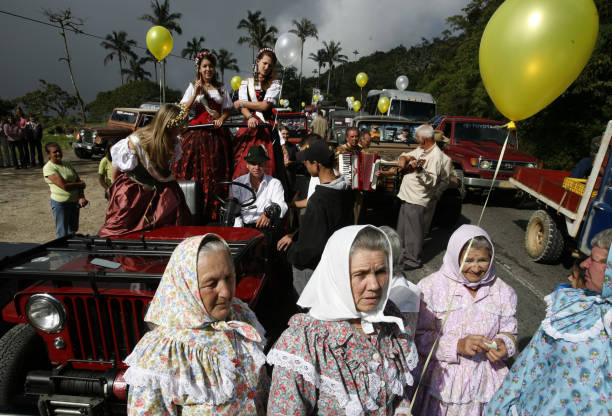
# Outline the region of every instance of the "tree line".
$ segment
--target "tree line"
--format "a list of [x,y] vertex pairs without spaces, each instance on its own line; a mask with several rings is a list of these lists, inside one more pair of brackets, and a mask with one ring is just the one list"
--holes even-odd
[[[478,52],[481,37],[488,20],[504,0],[472,0],[459,14],[446,18],[448,29],[442,30],[440,36],[422,40],[409,48],[401,45],[386,52],[378,51],[366,56],[354,49],[352,61],[345,53],[339,40],[323,40],[319,49],[305,57],[317,65],[311,77],[303,76],[304,44],[312,39],[320,40],[316,23],[304,18],[292,21],[292,32],[303,41],[298,72],[295,68],[277,68],[277,74],[283,77],[283,94],[296,108],[301,101],[310,101],[312,88],[325,89],[325,99],[343,105],[347,96],[359,97],[361,92],[355,83],[355,75],[362,71],[368,73],[369,81],[365,89],[395,88],[395,79],[400,75],[407,75],[410,81],[409,90],[429,92],[437,99],[439,113],[445,113],[503,119],[490,100],[482,83],[478,66]],[[555,102],[534,116],[519,123],[519,139],[523,148],[542,159],[549,168],[566,168],[588,152],[589,138],[601,133],[612,112],[612,79],[611,75],[612,41],[611,4],[602,0],[595,0],[600,18],[600,33],[594,53],[582,74]],[[100,44],[109,52],[104,59],[105,64],[118,62],[121,84],[127,83],[115,97],[127,98],[128,85],[137,81],[135,97],[142,99],[152,94],[148,101],[155,101],[157,96],[153,83],[146,83],[152,74],[143,67],[150,62],[154,64],[157,83],[157,60],[146,50],[143,57],[134,52],[136,42],[129,39],[125,31],[111,31]],[[45,108],[63,118],[72,108],[79,108],[83,120],[86,110],[73,77],[66,30],[79,33],[82,22],[68,10],[44,12],[48,19],[59,26],[65,49],[65,58],[75,94],[69,94],[57,86],[41,80],[40,92],[47,97],[47,103],[34,103],[32,92],[18,99],[29,111],[42,112]],[[250,47],[253,61],[257,50],[263,47],[274,47],[279,30],[268,23],[260,10],[250,11],[238,22],[237,29],[243,32],[236,43]],[[150,14],[144,14],[139,19],[166,27],[171,33],[182,34],[180,22],[182,14],[170,11],[170,0],[152,0]],[[225,71],[240,71],[232,52],[221,49],[215,52],[218,58],[217,68],[223,82]],[[181,51],[181,57],[192,59],[205,45],[205,36],[193,36]],[[104,111],[104,107],[117,101],[110,92],[105,92],[87,107],[98,117]],[[178,94],[171,90],[171,96]]]

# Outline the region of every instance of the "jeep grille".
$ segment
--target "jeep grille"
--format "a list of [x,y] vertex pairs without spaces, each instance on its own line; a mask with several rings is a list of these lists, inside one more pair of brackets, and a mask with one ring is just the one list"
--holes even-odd
[[121,362],[129,355],[136,344],[146,331],[144,320],[145,307],[150,302],[146,300],[115,296],[102,296],[96,297],[84,295],[65,295],[62,299],[67,311],[69,333],[75,359],[92,360],[99,360]]
[[[508,161],[504,160],[501,165],[500,172],[509,172],[509,173],[513,172],[516,167],[523,166],[527,166],[530,162],[526,162]],[[481,159],[484,160],[488,160],[490,163],[490,168],[486,171],[495,171],[497,165],[498,159]]]
[[94,141],[94,135],[92,130],[91,130],[86,129],[82,130],[80,134],[82,144],[86,144],[93,145]]

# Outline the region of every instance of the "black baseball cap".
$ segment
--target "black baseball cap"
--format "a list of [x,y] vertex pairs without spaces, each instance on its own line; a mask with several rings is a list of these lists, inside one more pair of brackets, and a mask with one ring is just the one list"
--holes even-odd
[[334,154],[328,145],[324,140],[317,140],[305,146],[302,150],[297,153],[296,158],[298,161],[303,162],[307,160],[312,162],[316,161],[326,166],[333,162],[334,158]]

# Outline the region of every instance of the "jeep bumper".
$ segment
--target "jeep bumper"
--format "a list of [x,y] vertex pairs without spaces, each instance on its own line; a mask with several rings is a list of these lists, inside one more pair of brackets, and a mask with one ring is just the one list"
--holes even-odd
[[[490,188],[493,181],[492,179],[488,179],[471,177],[463,177],[463,183],[465,187],[478,188]],[[516,186],[507,180],[495,180],[493,187],[495,188],[508,189],[516,189]]]

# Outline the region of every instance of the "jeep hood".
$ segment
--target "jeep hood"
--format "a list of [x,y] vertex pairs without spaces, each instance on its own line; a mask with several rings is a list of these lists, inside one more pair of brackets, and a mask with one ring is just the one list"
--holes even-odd
[[[449,152],[458,153],[471,157],[480,157],[486,159],[498,159],[501,151],[502,146],[495,143],[480,143],[465,141],[459,142],[461,144],[449,146]],[[505,151],[504,160],[513,161],[534,162],[538,159],[529,154],[508,146]]]

